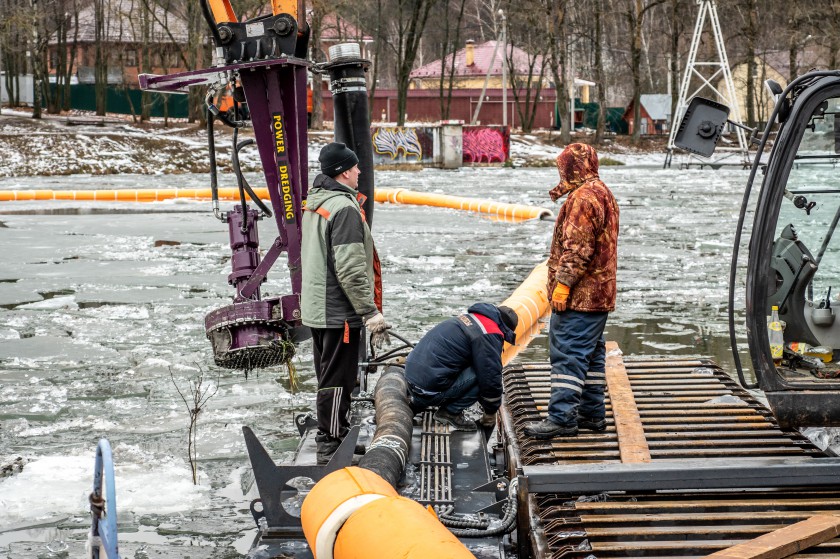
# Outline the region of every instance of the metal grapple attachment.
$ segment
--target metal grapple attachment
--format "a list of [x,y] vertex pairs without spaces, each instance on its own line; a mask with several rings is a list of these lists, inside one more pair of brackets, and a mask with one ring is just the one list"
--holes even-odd
[[[211,312],[205,318],[206,337],[211,341],[216,365],[224,368],[248,370],[271,367],[287,363],[295,354],[295,343],[309,338],[309,329],[302,326],[293,326],[283,318],[283,307],[294,304],[296,297],[289,296],[255,301],[238,302]],[[297,309],[292,309],[293,316]]]

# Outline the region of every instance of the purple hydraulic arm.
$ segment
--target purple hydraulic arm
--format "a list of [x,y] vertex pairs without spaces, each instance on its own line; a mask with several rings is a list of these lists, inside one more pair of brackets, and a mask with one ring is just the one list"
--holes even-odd
[[[221,366],[246,369],[276,365],[287,361],[293,351],[290,341],[305,339],[309,333],[300,323],[301,257],[300,231],[303,200],[306,196],[308,171],[307,160],[306,100],[307,61],[285,55],[278,58],[233,63],[218,67],[163,76],[140,75],[140,84],[143,89],[165,92],[184,92],[192,86],[217,86],[228,81],[238,80],[244,92],[279,234],[267,252],[264,259],[260,257],[257,224],[260,214],[257,210],[236,205],[232,211],[221,215],[228,225],[232,255],[229,283],[237,289],[233,304],[211,312],[205,318],[206,333],[213,345],[216,364]],[[284,251],[287,255],[292,294],[262,300],[259,287],[271,267]]]

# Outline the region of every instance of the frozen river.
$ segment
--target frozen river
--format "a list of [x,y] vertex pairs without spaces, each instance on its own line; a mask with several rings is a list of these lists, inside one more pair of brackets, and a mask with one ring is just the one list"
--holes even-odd
[[[0,464],[22,456],[23,472],[0,479],[0,553],[8,549],[9,558],[79,556],[89,522],[87,507],[96,441],[106,435],[115,449],[121,549],[124,557],[174,556],[165,546],[190,546],[189,557],[239,557],[255,533],[248,507],[250,481],[241,425],[251,426],[278,462],[290,456],[298,441],[293,416],[313,408],[315,384],[309,343],[301,345],[296,361],[303,391],[290,395],[283,370],[265,370],[249,375],[215,369],[203,326],[204,314],[231,301],[226,227],[213,218],[207,202],[108,205],[58,202],[50,203],[5,203],[0,209]],[[626,166],[604,168],[601,175],[617,196],[621,211],[619,247],[618,307],[608,323],[607,338],[618,342],[625,354],[710,356],[732,372],[726,317],[727,283],[731,245],[747,171],[667,170]],[[406,206],[376,205],[374,234],[383,263],[385,315],[402,336],[415,340],[440,319],[458,313],[475,301],[501,302],[547,254],[552,222],[503,223],[465,212]],[[556,210],[546,193],[557,181],[556,169],[478,169],[377,172],[376,184],[543,206]],[[1,180],[0,189],[205,187],[206,176],[55,177]],[[199,368],[220,384],[198,425],[199,486],[193,486],[186,460],[187,413],[171,378],[183,387]],[[286,294],[289,285],[278,264],[264,287],[263,294]],[[547,360],[547,340],[541,335],[519,359]],[[261,241],[266,248],[277,231],[272,223],[262,222]],[[55,211],[47,215],[29,211],[46,208]]]

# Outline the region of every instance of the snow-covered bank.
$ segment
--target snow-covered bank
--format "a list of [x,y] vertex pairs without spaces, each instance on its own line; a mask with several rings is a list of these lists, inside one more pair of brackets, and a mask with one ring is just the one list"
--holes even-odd
[[[180,122],[164,128],[161,123],[135,125],[130,122],[107,120],[101,127],[94,124],[67,125],[81,121],[58,116],[35,121],[25,113],[5,110],[0,115],[0,177],[75,175],[154,174],[204,173],[209,171],[206,132],[201,126]],[[553,166],[554,159],[561,149],[557,132],[540,132],[531,134],[513,134],[511,138],[511,161],[515,167]],[[603,156],[626,165],[661,166],[665,155],[656,149],[645,151],[631,149],[617,143],[611,143],[600,150]],[[218,125],[216,142],[218,163],[223,171],[230,168],[231,135],[229,130]],[[331,139],[331,132],[310,132],[309,161],[315,166],[319,148]],[[260,165],[256,149],[250,148],[242,151],[241,160],[245,170],[258,170]],[[250,135],[246,129],[242,135]]]

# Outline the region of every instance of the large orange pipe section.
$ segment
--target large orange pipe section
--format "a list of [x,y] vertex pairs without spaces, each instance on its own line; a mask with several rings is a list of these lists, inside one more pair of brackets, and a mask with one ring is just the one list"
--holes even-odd
[[304,500],[301,510],[301,520],[305,536],[316,559],[365,559],[373,557],[409,559],[475,559],[466,547],[445,527],[440,523],[434,513],[413,500],[400,496],[393,487],[376,473],[357,467],[348,467],[329,474],[317,483]]
[[549,209],[519,204],[501,203],[487,200],[431,193],[417,192],[403,189],[377,188],[374,195],[377,202],[383,203],[406,204],[449,208],[489,214],[505,219],[525,220],[530,219],[550,219],[553,215]]
[[516,334],[516,345],[506,344],[502,354],[502,361],[505,366],[541,331],[543,325],[539,320],[550,311],[547,290],[547,276],[548,272],[547,261],[537,265],[523,283],[501,304],[514,310],[519,318]]

